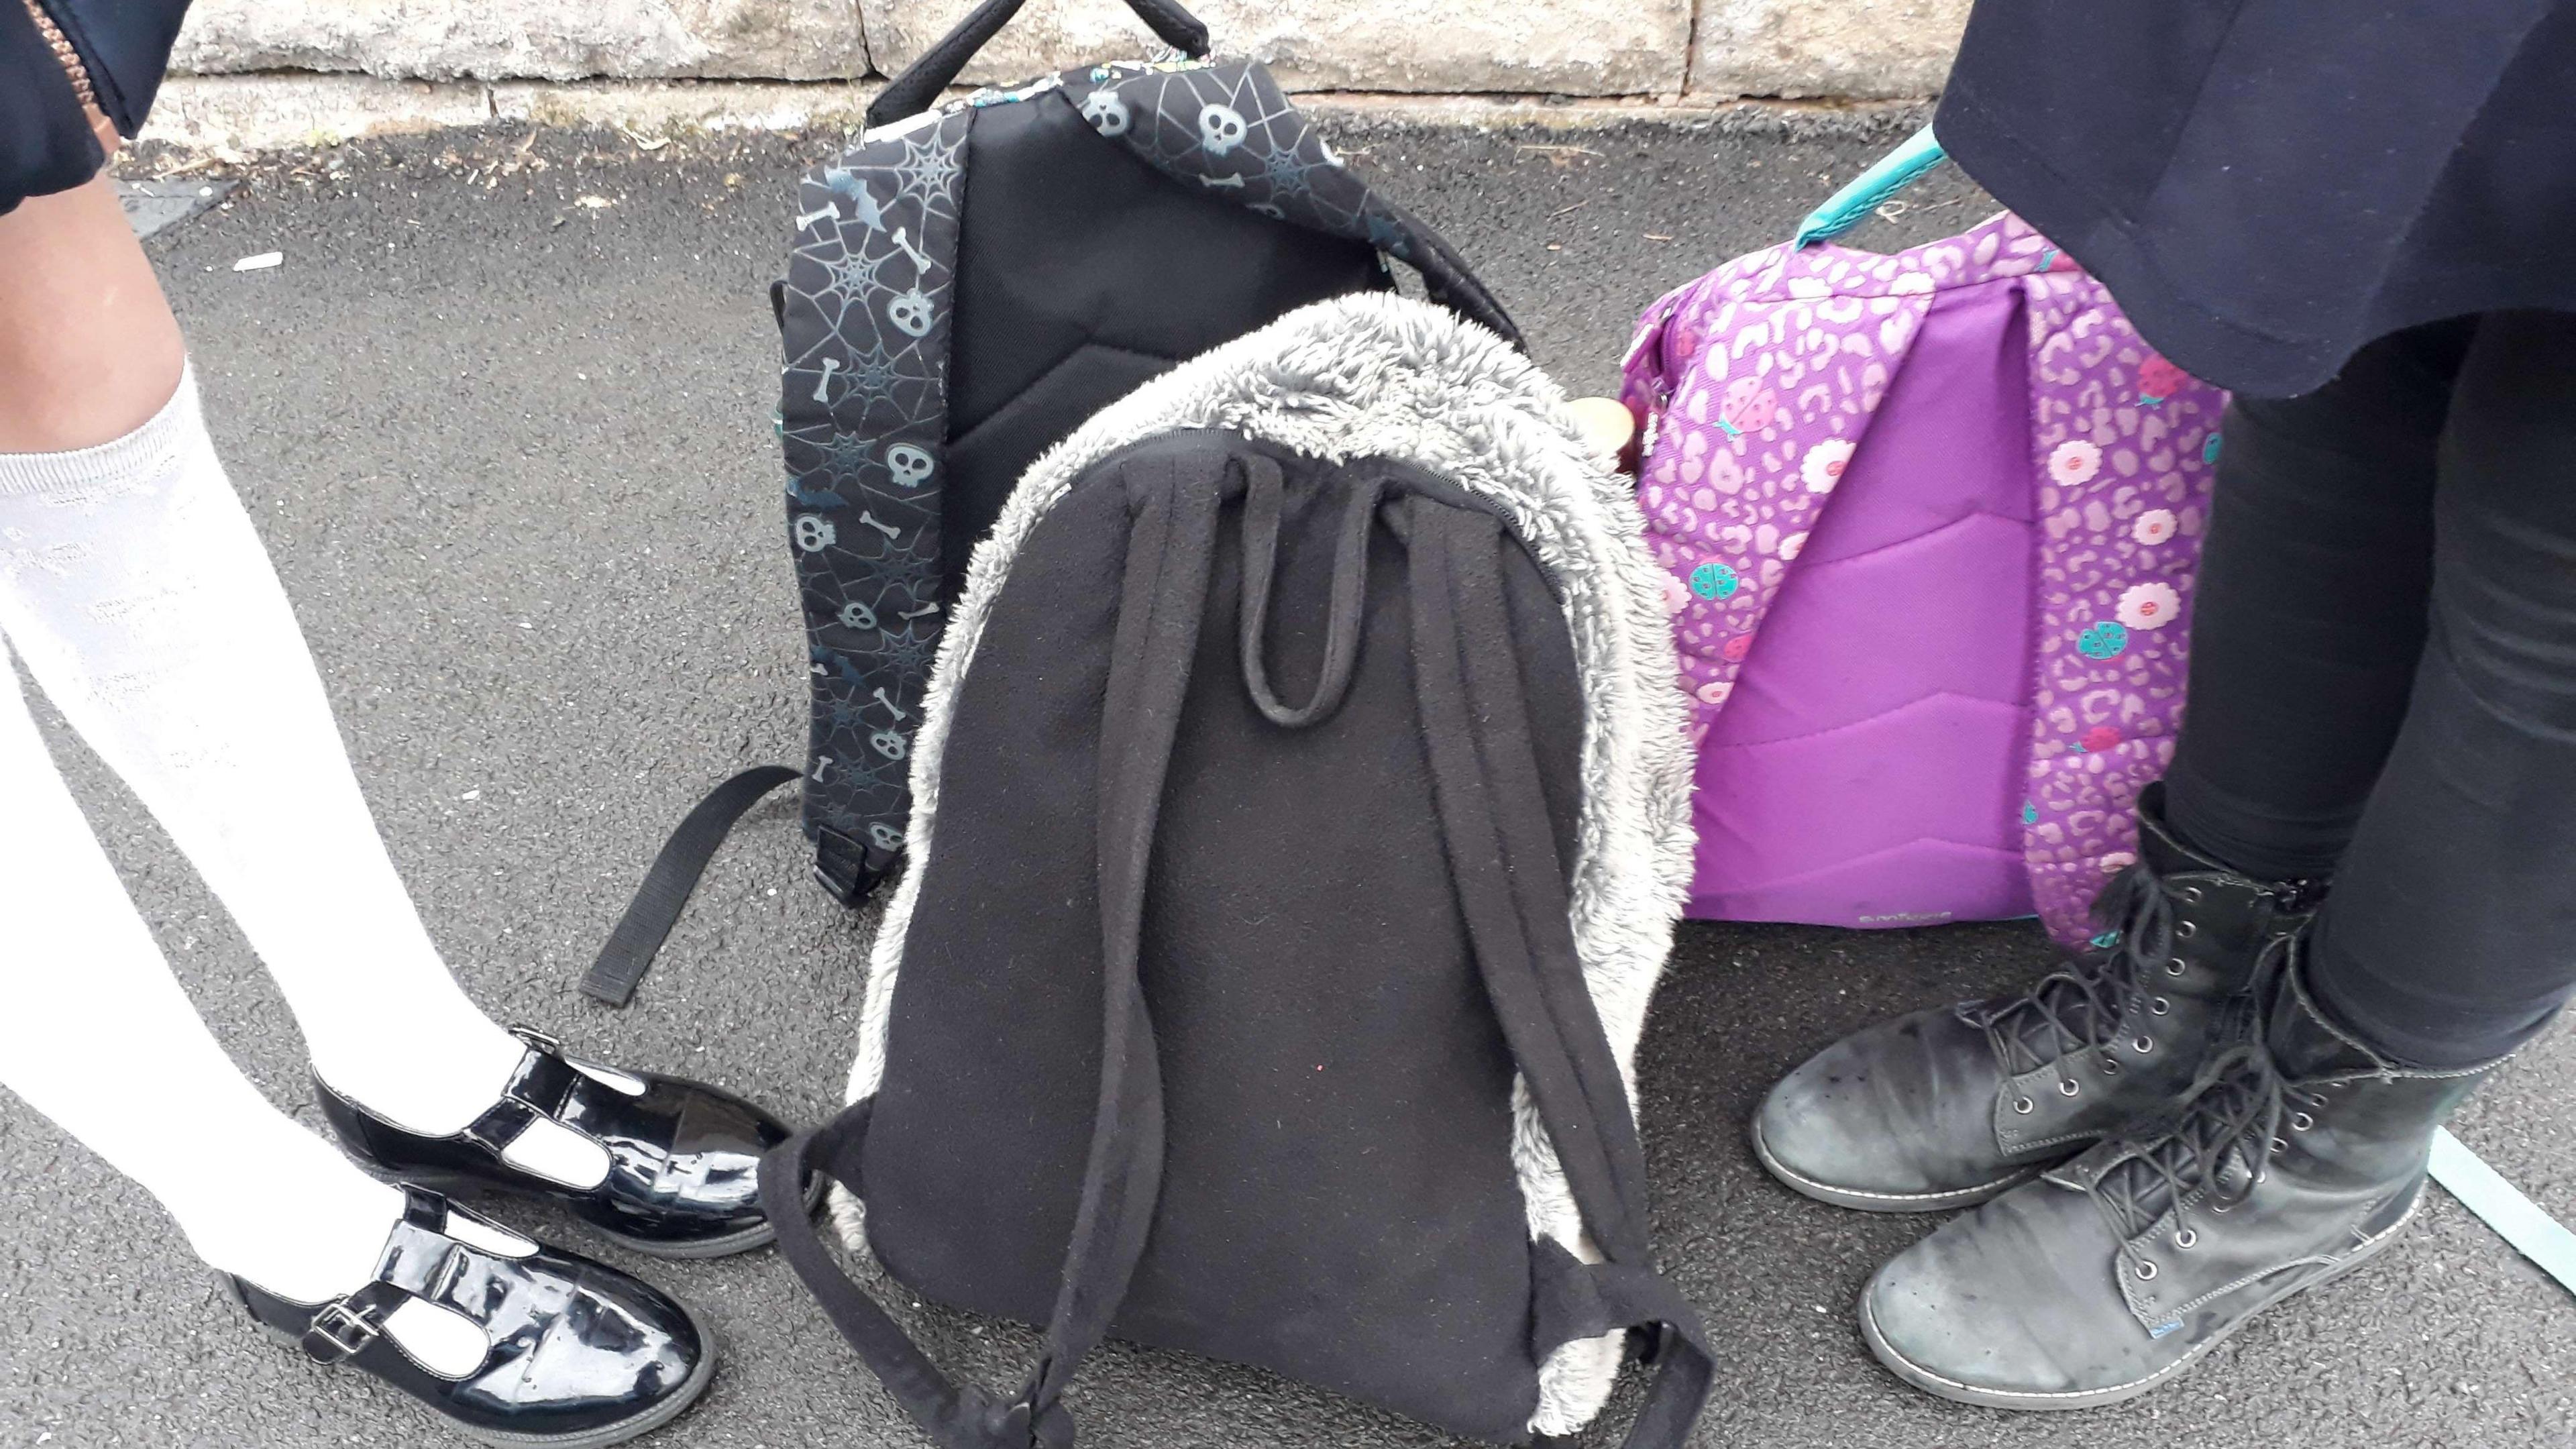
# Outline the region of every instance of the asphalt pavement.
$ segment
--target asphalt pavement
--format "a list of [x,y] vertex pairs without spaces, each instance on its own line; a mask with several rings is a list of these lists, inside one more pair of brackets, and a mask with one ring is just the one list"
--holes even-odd
[[[541,1025],[595,1058],[709,1077],[810,1122],[834,1108],[856,1034],[865,931],[806,882],[791,805],[757,813],[719,863],[632,1010],[594,1007],[573,986],[665,832],[706,786],[739,767],[799,757],[804,673],[770,423],[777,367],[765,291],[787,239],[792,177],[838,138],[680,139],[646,152],[629,136],[493,130],[317,151],[253,169],[226,205],[151,241],[191,339],[212,426],[299,608],[391,850],[458,971],[498,1018]],[[1672,1275],[1703,1310],[1725,1362],[1699,1444],[1892,1449],[2570,1445],[2576,1435],[2576,1305],[2444,1195],[2384,1262],[2262,1319],[2185,1380],[2131,1405],[2070,1416],[2016,1416],[1937,1403],[1898,1385],[1867,1357],[1850,1312],[1864,1278],[1931,1222],[1845,1213],[1790,1195],[1755,1167],[1740,1128],[1762,1088],[1811,1050],[1889,1011],[1986,992],[2046,967],[2036,927],[2004,924],[1874,933],[1741,925],[1688,926],[1651,1023],[1640,1070],[1659,1239]],[[15,1100],[0,1100],[0,1445],[399,1445],[449,1442],[432,1419],[364,1379],[321,1372],[249,1330],[151,1203]],[[1609,386],[1634,313],[1666,288],[1771,240],[1893,136],[1829,118],[1811,125],[1644,123],[1547,133],[1339,125],[1344,150],[1455,241],[1526,323],[1537,357],[1577,391]],[[913,1447],[924,1443],[859,1368],[775,1254],[684,1266],[633,1259],[546,1210],[509,1209],[515,1220],[632,1268],[704,1306],[727,1357],[708,1400],[651,1445]],[[1254,1371],[1112,1347],[1075,1390],[1089,1445],[1368,1449],[1447,1443],[1422,1427]],[[56,730],[66,763],[172,959],[219,1034],[278,1101],[315,1121],[292,1020],[231,924],[122,789]],[[2458,1134],[2562,1219],[2576,1218],[2576,1039],[2557,1033],[2507,1070],[2459,1119]],[[1030,1335],[926,1309],[909,1314],[941,1357],[993,1383],[1017,1380]],[[1863,240],[1907,242],[1962,228],[1983,214],[1974,190],[1945,174]],[[282,266],[235,274],[235,259],[276,249]]]

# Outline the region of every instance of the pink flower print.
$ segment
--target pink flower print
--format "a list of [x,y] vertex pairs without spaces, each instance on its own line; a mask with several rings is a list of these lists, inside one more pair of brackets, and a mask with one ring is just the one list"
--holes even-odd
[[1676,368],[1688,365],[1697,355],[1704,340],[1695,327],[1685,326],[1674,331],[1671,359]]
[[1693,596],[1687,585],[1681,579],[1667,575],[1664,581],[1664,603],[1669,613],[1679,613],[1689,605]]
[[2118,603],[2117,616],[2121,623],[2134,630],[2158,630],[2172,622],[2179,614],[2180,598],[2170,585],[2160,582],[2151,582],[2133,586],[2123,593]]
[[1741,439],[1747,432],[1759,432],[1770,427],[1777,417],[1778,405],[1776,393],[1755,377],[1743,377],[1729,384],[1722,401],[1718,426],[1732,439]]
[[1855,452],[1855,445],[1849,440],[1836,438],[1819,441],[1808,450],[1800,465],[1802,478],[1809,492],[1819,494],[1830,493],[1839,483]]
[[2132,533],[2137,542],[2148,545],[2157,545],[2170,541],[2177,533],[2178,523],[2175,513],[2164,509],[2154,509],[2142,513],[2134,522]]
[[1735,635],[1728,639],[1722,647],[1721,652],[1724,659],[1730,662],[1740,662],[1746,658],[1749,653],[1753,636],[1749,633]]
[[1793,561],[1798,558],[1808,537],[1808,533],[1800,532],[1783,537],[1778,544],[1777,555],[1782,561]]
[[2078,439],[2060,444],[2051,454],[2047,466],[2052,479],[2063,486],[2078,486],[2088,482],[2098,475],[2102,460],[2101,450],[2091,442]]
[[2141,401],[2154,406],[2175,395],[2190,383],[2189,375],[2160,354],[2151,354],[2139,369],[2137,381]]
[[2093,727],[2082,736],[2081,744],[2087,752],[2100,753],[2117,747],[2123,739],[2120,730],[2106,725]]
[[1723,706],[1730,696],[1733,688],[1732,683],[1724,681],[1711,681],[1702,685],[1695,691],[1696,697],[1700,702],[1712,706]]

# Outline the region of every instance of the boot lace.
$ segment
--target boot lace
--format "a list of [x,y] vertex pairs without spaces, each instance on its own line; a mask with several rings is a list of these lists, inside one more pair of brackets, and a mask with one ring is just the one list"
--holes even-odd
[[2143,861],[2124,868],[2104,889],[2093,907],[2095,923],[2107,928],[2086,952],[2024,992],[1961,1006],[1958,1014],[1967,1024],[1984,1030],[2010,1076],[2032,1071],[2077,1052],[2108,1045],[2141,989],[2146,963],[2168,958],[2174,945],[2175,904],[2171,893]]
[[2243,1202],[2262,1178],[2274,1152],[2286,1099],[2296,1091],[2284,1081],[2268,1049],[2249,1041],[2229,1049],[2210,1062],[2173,1114],[2126,1143],[2129,1152],[2088,1188],[2123,1240],[2143,1233],[2177,1203],[2204,1186],[2211,1190],[2203,1205],[2223,1214]]

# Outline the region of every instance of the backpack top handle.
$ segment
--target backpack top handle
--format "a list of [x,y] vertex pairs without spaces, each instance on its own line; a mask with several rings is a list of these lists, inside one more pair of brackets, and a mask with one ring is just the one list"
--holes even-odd
[[[870,129],[894,124],[927,110],[964,69],[968,62],[1016,16],[1026,0],[987,0],[888,84],[867,110],[865,120]],[[1207,57],[1211,46],[1209,28],[1174,0],[1128,0],[1131,9],[1166,43],[1194,59]]]
[[1941,164],[1946,155],[1932,127],[1927,124],[1847,184],[1803,220],[1793,238],[1793,249],[1802,249],[1838,238],[1855,228],[1904,189]]

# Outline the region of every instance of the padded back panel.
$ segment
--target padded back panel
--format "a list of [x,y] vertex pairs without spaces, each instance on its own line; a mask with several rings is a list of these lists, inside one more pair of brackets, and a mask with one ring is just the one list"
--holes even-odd
[[2019,811],[2029,748],[2033,499],[2028,474],[2028,335],[2017,278],[1941,293],[1796,567],[1786,578],[1700,756],[1695,810],[1701,845],[1692,915],[1844,925],[1887,925],[2028,915],[2033,909]]
[[1177,362],[1245,334],[1313,301],[1390,284],[1376,251],[1363,243],[1283,225],[1226,197],[1194,192],[1094,130],[1062,90],[979,110],[969,136],[949,384],[949,441],[942,549],[949,598],[962,586],[965,565],[1027,465],[1096,411]]

